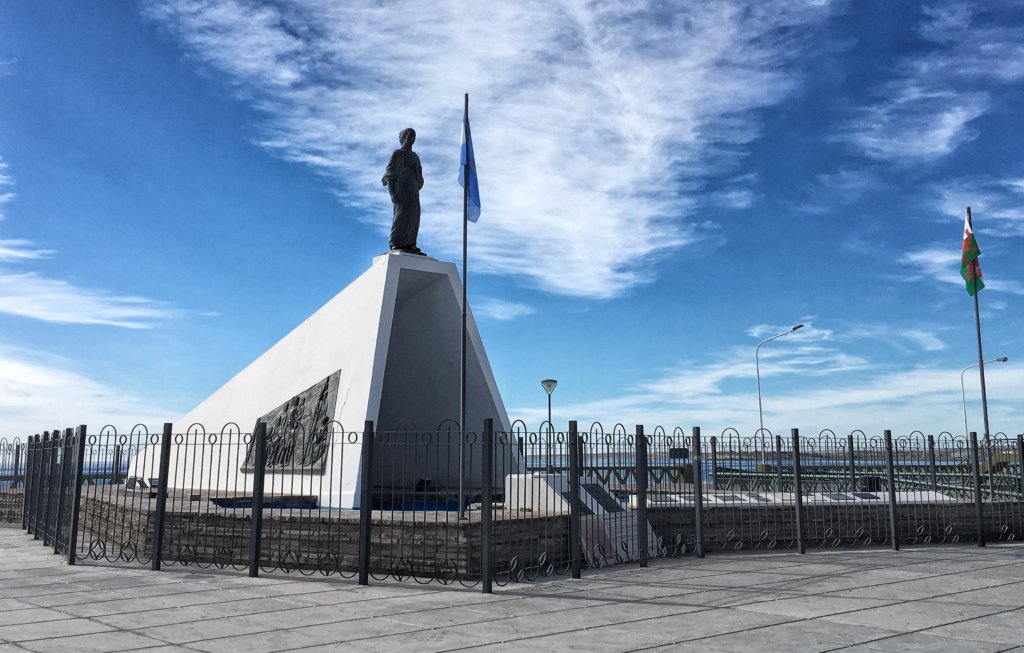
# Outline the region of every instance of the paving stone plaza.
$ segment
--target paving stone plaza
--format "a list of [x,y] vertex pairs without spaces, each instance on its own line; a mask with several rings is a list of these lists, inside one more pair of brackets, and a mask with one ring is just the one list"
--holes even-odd
[[1024,651],[1024,547],[1017,545],[907,547],[897,553],[887,549],[825,549],[808,554],[782,553],[716,555],[653,561],[647,569],[626,565],[585,572],[584,579],[514,584],[484,596],[478,590],[386,582],[361,587],[350,581],[274,575],[252,579],[235,574],[174,568],[156,574],[135,566],[68,565],[18,528],[0,526],[0,653],[27,651],[144,651],[151,653],[210,651],[450,651],[454,650],[709,651]]

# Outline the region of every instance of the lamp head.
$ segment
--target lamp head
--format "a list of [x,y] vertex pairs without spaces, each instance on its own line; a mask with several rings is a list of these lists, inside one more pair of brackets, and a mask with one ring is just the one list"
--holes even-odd
[[806,325],[802,324],[799,324],[795,326],[789,331],[795,331],[800,329],[804,327]]
[[551,395],[555,388],[557,384],[557,380],[553,379],[545,379],[540,382],[547,395]]
[[1006,362],[1008,361],[1008,357],[1003,356],[996,359],[999,362]]

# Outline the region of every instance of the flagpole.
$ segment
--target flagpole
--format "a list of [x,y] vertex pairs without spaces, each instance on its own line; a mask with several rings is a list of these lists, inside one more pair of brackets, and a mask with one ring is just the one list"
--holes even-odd
[[[989,429],[989,424],[983,354],[980,321],[980,315],[978,293],[978,276],[976,272],[972,276],[972,280],[974,291],[973,295],[976,326],[981,394],[983,414],[984,438],[987,440],[990,434]],[[971,207],[966,207],[966,218],[969,227],[973,235],[973,226],[972,222]],[[971,266],[978,266],[977,258],[971,262]]]
[[[463,519],[465,512],[465,481],[464,474],[465,464],[466,414],[467,340],[467,295],[468,273],[468,221],[469,179],[469,157],[467,151],[463,168],[464,191],[463,204],[463,238],[462,261],[463,278],[462,289],[460,368],[460,417],[459,476],[459,517]],[[465,132],[468,119],[468,92],[464,97],[464,118],[463,131]],[[466,148],[469,146],[467,136],[464,132],[463,138],[467,139]]]

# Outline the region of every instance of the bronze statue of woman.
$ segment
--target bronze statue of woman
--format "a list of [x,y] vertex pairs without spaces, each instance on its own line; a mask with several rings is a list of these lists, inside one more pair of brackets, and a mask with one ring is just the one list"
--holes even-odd
[[424,184],[419,156],[411,150],[416,137],[415,131],[410,127],[400,131],[399,138],[401,147],[393,152],[382,180],[382,185],[387,186],[393,205],[393,220],[389,244],[389,249],[418,254],[424,254],[416,245],[420,220],[419,191]]

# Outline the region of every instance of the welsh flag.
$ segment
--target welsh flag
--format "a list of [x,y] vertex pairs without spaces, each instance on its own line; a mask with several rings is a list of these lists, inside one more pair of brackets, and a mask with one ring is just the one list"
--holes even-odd
[[962,248],[961,269],[961,275],[965,281],[967,292],[972,296],[979,290],[985,287],[978,258],[981,253],[973,233],[970,223],[965,219]]

